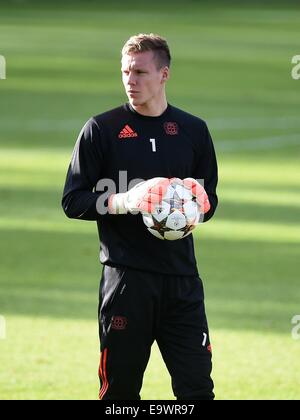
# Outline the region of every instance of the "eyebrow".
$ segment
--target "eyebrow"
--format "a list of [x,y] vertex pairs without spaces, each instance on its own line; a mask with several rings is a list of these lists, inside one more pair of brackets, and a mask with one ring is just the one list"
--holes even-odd
[[131,66],[127,67],[121,66],[121,70],[124,71],[124,70],[139,71],[145,72],[148,70],[146,69],[141,67],[137,67]]

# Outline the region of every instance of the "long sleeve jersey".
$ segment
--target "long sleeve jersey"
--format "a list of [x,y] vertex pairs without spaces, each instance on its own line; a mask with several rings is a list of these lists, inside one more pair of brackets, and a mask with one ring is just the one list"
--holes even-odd
[[75,146],[67,175],[62,202],[63,209],[69,218],[97,221],[100,243],[100,260],[102,264],[121,266],[173,275],[198,275],[192,234],[181,240],[172,241],[160,240],[149,233],[143,222],[141,214],[136,215],[128,214],[123,215],[99,214],[99,196],[105,204],[110,193],[125,192],[133,180],[147,180],[154,177],[179,178],[183,179],[189,177],[204,181],[204,186],[209,198],[211,209],[204,217],[204,221],[209,220],[213,215],[217,206],[216,188],[218,179],[216,158],[213,143],[206,123],[201,119],[174,107],[169,104],[164,113],[157,117],[144,116],[136,112],[129,103],[91,118],[82,128]]

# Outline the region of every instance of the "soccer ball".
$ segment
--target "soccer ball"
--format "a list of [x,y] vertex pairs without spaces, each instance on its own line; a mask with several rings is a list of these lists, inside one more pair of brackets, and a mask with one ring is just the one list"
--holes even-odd
[[191,190],[184,186],[183,181],[177,178],[175,178],[168,187],[166,192],[163,197],[161,204],[155,206],[154,212],[148,213],[143,213],[142,215],[144,223],[151,234],[162,240],[176,240],[184,238],[189,235],[199,222],[201,214],[200,209],[195,197],[193,197]]

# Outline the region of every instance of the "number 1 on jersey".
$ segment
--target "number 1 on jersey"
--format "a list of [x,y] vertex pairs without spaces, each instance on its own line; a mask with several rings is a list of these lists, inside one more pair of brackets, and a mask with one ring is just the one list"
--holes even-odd
[[153,137],[151,140],[150,138],[150,141],[152,145],[152,152],[156,152],[156,141]]

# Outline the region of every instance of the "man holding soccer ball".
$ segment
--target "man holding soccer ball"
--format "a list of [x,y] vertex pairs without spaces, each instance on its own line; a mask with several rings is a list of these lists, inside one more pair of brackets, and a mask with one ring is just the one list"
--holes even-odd
[[[205,121],[168,104],[165,91],[165,84],[169,78],[171,57],[167,43],[161,36],[140,34],[129,39],[122,49],[122,79],[129,102],[122,106],[92,118],[85,124],[77,140],[68,172],[62,202],[65,213],[71,218],[97,221],[100,239],[100,258],[103,268],[100,286],[99,323],[101,350],[99,373],[101,383],[99,398],[105,400],[138,400],[152,344],[156,340],[171,377],[174,395],[179,399],[214,399],[213,382],[211,378],[211,349],[205,312],[203,288],[197,269],[192,234],[179,240],[159,240],[149,232],[143,222],[142,213],[146,211],[151,213],[160,203],[172,179],[179,179],[190,192],[202,212],[204,222],[212,217],[217,206],[217,164],[213,144]],[[130,186],[124,190],[120,180],[120,173],[125,173]],[[99,189],[102,180],[109,180],[106,191]],[[136,186],[130,185],[131,181],[140,179]],[[105,203],[106,213],[99,203]]]

